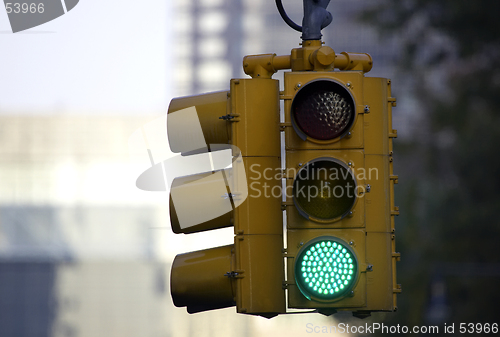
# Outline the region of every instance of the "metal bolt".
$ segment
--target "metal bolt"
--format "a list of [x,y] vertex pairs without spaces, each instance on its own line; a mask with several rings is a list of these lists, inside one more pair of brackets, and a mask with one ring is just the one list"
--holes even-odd
[[348,162],[348,166],[352,166],[354,164],[352,162]]
[[349,82],[347,82],[346,86],[347,84],[347,87],[351,88],[352,84]]
[[354,245],[354,243],[355,242],[351,241],[350,240],[349,245],[353,246],[351,245]]
[[296,84],[297,88],[301,88],[302,84],[299,82],[298,84],[297,82],[297,86]]
[[366,192],[369,193],[371,189],[371,186],[368,184],[366,187]]
[[370,108],[367,104],[364,108],[364,113],[370,113]]
[[373,264],[372,266],[371,264],[367,266],[366,270],[369,271],[373,271]]
[[298,244],[298,248],[302,247],[304,244],[305,243],[301,242]]
[[303,166],[303,163],[299,163],[298,166],[301,167]]

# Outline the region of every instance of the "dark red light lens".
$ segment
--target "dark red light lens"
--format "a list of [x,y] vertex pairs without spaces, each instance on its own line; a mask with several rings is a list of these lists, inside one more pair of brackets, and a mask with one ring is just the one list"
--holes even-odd
[[352,126],[355,118],[355,108],[352,98],[346,89],[341,85],[331,81],[325,80],[320,80],[308,84],[297,93],[292,104],[292,114],[295,125],[307,136],[317,140],[332,140],[345,135]]

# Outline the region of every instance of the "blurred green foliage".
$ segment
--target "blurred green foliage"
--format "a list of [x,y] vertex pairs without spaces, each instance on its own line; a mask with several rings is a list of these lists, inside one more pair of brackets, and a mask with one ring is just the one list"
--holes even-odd
[[500,0],[459,1],[455,0],[383,0],[364,12],[361,21],[375,27],[383,39],[395,38],[401,51],[397,58],[400,77],[411,83],[411,91],[419,106],[422,116],[415,128],[410,141],[395,140],[396,172],[400,177],[396,192],[396,203],[400,205],[401,215],[396,221],[397,247],[402,254],[402,260],[398,264],[398,282],[402,284],[403,290],[398,299],[399,309],[396,314],[376,315],[369,320],[378,321],[385,316],[386,324],[412,325],[454,323],[500,322],[498,311],[500,294],[500,134]]

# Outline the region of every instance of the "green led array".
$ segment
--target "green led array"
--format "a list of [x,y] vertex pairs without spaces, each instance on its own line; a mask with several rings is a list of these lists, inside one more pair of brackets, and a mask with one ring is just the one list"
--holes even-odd
[[296,263],[295,272],[295,276],[301,292],[309,298],[312,296],[325,300],[332,299],[342,296],[351,289],[356,278],[357,267],[357,263],[350,249],[335,240],[329,239],[325,239],[316,242],[303,249],[299,255]]

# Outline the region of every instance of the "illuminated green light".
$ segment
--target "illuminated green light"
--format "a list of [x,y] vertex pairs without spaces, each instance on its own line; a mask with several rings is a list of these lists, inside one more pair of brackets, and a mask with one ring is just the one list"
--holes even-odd
[[[303,295],[310,300],[328,301],[335,300],[344,296],[351,291],[357,280],[358,264],[355,255],[351,249],[347,244],[336,238],[332,237],[321,237],[315,239],[310,243],[303,246],[297,255],[295,265],[296,270],[295,273],[296,284]],[[301,266],[309,264],[311,259],[314,259],[312,272]]]

